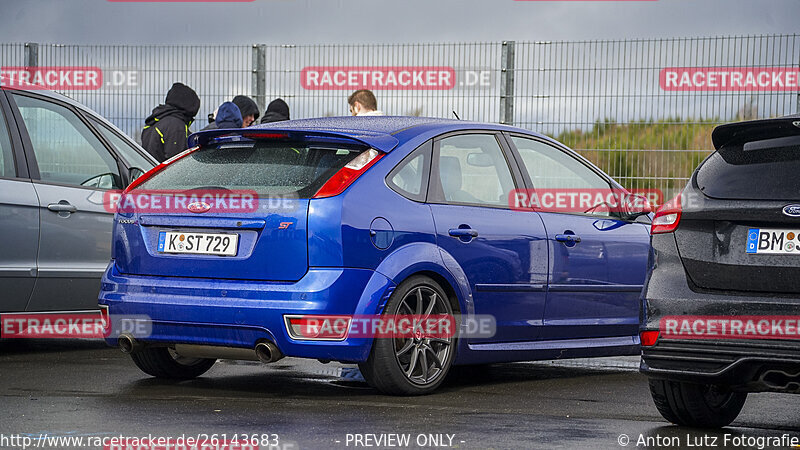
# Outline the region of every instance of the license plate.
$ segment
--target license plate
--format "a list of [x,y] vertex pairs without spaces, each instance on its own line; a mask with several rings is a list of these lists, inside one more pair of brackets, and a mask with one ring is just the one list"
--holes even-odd
[[159,231],[158,252],[163,253],[199,254],[208,255],[231,256],[236,256],[238,244],[238,234],[184,232],[176,231]]
[[746,253],[751,254],[800,254],[800,230],[762,229],[752,228],[748,230]]

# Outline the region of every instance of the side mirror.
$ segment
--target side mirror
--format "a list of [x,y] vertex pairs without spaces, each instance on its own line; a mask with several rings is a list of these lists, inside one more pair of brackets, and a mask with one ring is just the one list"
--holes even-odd
[[627,194],[625,200],[622,206],[621,215],[624,220],[633,220],[641,216],[649,214],[652,212],[652,207],[647,197],[639,194]]
[[143,170],[135,167],[133,167],[129,169],[128,173],[128,177],[129,183],[131,183],[136,179],[145,173]]
[[117,187],[120,183],[118,174],[110,173],[103,173],[83,181],[80,186],[104,189],[111,189]]

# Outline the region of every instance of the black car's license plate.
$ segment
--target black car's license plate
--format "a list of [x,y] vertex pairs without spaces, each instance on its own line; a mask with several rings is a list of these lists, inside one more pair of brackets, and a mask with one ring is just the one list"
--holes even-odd
[[774,229],[760,229],[752,228],[748,230],[746,253],[751,254],[800,254],[800,230]]

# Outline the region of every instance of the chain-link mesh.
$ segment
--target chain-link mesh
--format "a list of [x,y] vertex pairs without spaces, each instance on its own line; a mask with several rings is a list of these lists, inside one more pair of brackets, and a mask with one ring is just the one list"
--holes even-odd
[[672,91],[664,89],[659,75],[667,67],[797,68],[800,63],[800,40],[797,35],[564,42],[351,45],[135,46],[100,45],[0,44],[1,66],[89,66],[102,68],[105,80],[101,89],[62,92],[96,110],[137,140],[145,117],[162,101],[171,84],[178,80],[194,88],[202,100],[194,131],[206,125],[206,115],[238,93],[254,97],[262,110],[271,99],[281,97],[290,105],[292,119],[348,114],[347,98],[353,85],[312,89],[303,81],[308,69],[331,73],[365,67],[380,72],[389,67],[419,68],[446,67],[454,77],[448,83],[401,89],[375,89],[380,109],[388,114],[453,117],[453,111],[465,120],[509,123],[553,136],[589,158],[626,187],[663,189],[668,196],[684,185],[693,168],[711,151],[710,132],[716,124],[735,120],[778,116],[797,112],[798,90],[764,90]]
[[713,149],[710,137],[713,126],[729,121],[780,116],[797,112],[798,92],[744,91],[665,91],[660,82],[660,73],[664,68],[683,67],[755,68],[760,67],[797,68],[800,63],[800,42],[797,35],[770,36],[570,42],[538,42],[517,44],[515,103],[517,125],[553,136],[586,156],[626,187],[661,189],[668,196],[683,187],[692,171]]

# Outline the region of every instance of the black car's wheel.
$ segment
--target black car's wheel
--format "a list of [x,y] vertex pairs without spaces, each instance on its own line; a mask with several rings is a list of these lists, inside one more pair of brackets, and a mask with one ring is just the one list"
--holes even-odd
[[663,417],[670,422],[678,425],[705,428],[715,428],[727,426],[734,421],[741,411],[747,398],[747,393],[735,392],[719,386],[695,384],[673,381],[651,379],[649,383],[651,394],[657,408]]
[[134,362],[142,371],[150,375],[158,378],[173,379],[191,379],[199,376],[205,373],[213,366],[216,361],[215,359],[211,359],[189,358],[178,355],[173,350],[166,347],[147,347],[130,354]]
[[[432,392],[441,384],[451,366],[455,349],[455,336],[403,336],[395,338],[375,338],[370,356],[366,362],[359,365],[360,370],[369,384],[384,393],[394,395],[420,395]],[[446,294],[434,280],[424,276],[414,276],[401,283],[391,296],[383,315],[414,315],[423,316],[453,314],[453,309]]]

